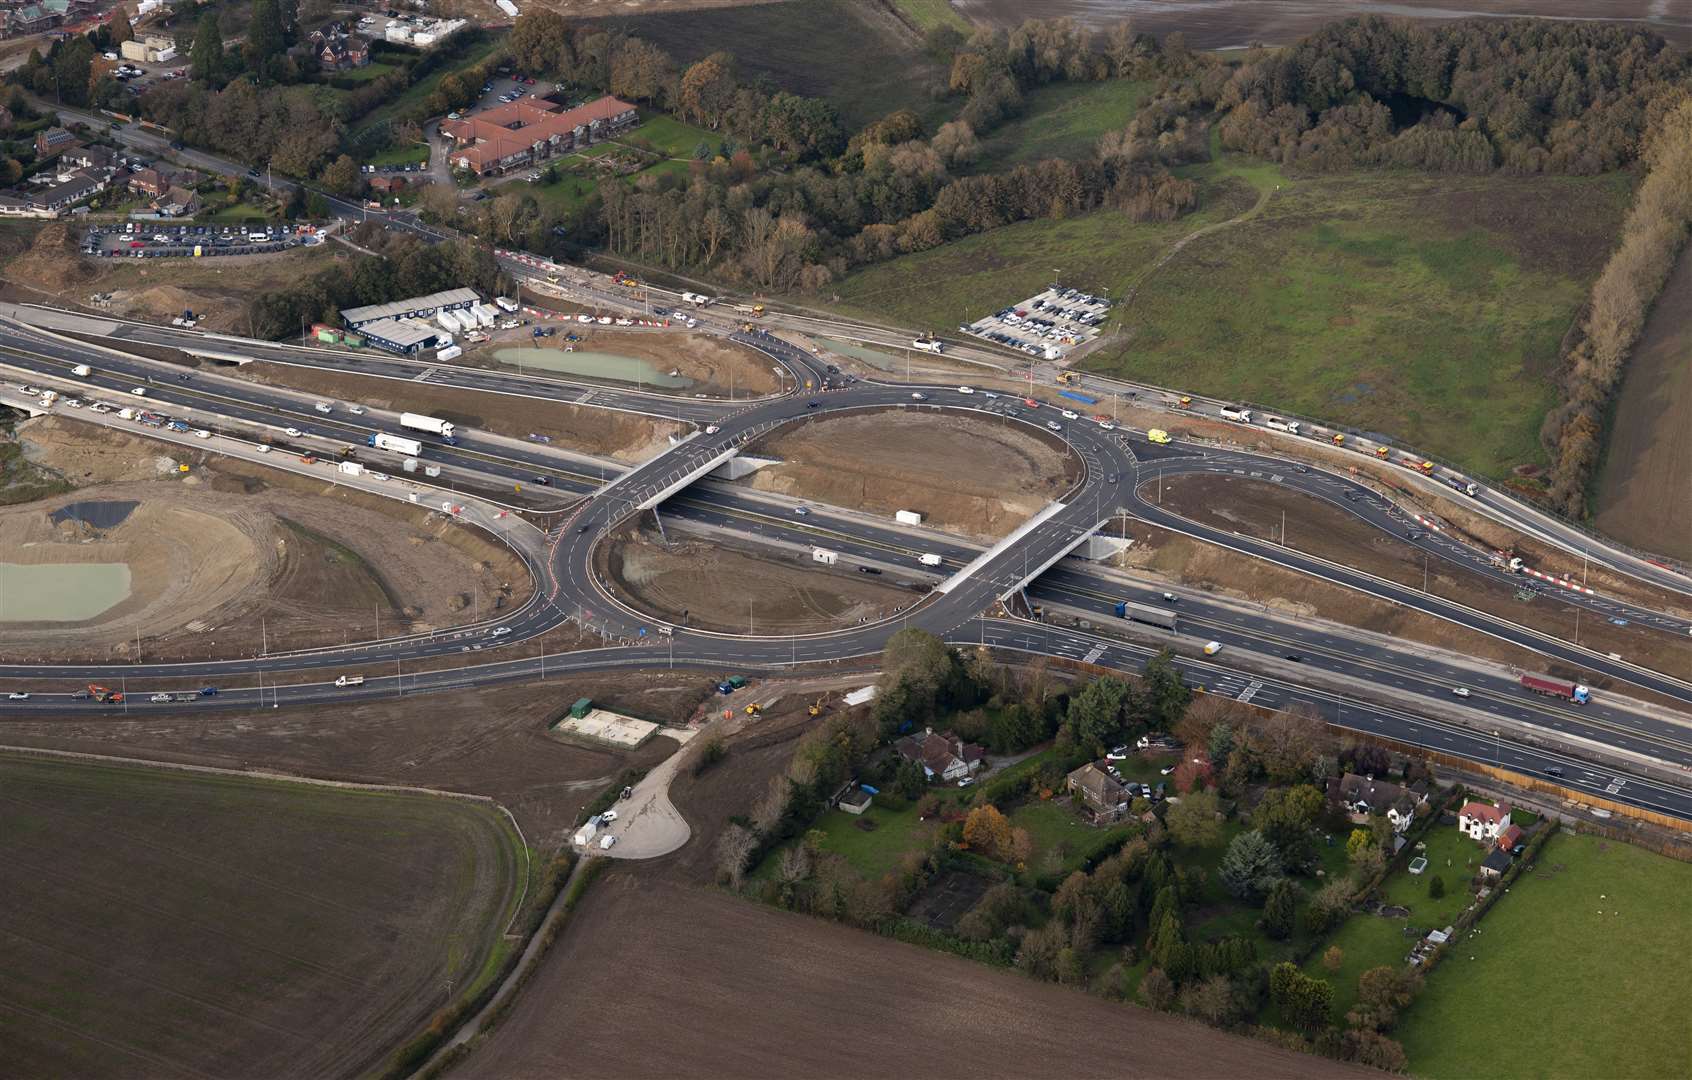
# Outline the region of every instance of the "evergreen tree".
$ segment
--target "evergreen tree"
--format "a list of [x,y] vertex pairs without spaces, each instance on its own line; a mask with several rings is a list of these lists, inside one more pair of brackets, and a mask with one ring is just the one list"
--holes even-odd
[[191,63],[191,76],[194,80],[212,84],[221,78],[225,67],[224,45],[216,10],[203,14],[198,24],[190,55]]

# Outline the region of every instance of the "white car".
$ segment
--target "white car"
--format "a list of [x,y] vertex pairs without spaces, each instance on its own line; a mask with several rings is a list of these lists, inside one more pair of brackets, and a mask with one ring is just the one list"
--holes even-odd
[[602,824],[609,824],[617,820],[619,816],[617,811],[613,809],[604,811],[600,816]]
[[355,404],[349,407],[349,411],[354,415],[363,415],[367,412],[363,406]]
[[130,391],[132,395],[142,397],[146,396],[147,392],[145,388],[137,387]]
[[612,317],[607,315],[598,316],[597,322],[602,325],[610,325],[613,321]]
[[1471,691],[1465,687],[1457,687],[1452,690],[1453,694],[1461,698],[1469,698],[1471,695]]
[[150,701],[156,703],[167,703],[173,700],[172,694],[162,692],[151,695]]
[[995,400],[999,398],[1000,394],[990,391],[982,392],[984,397],[990,400]]
[[211,438],[212,434],[208,429],[199,429],[194,432],[195,437],[202,440]]
[[578,314],[576,318],[579,323],[586,324],[593,323],[594,320],[592,316],[584,313],[582,314]]
[[256,444],[256,452],[263,454],[264,453],[269,453],[271,449],[270,444]]
[[74,398],[64,399],[63,404],[70,408],[79,409],[83,407],[83,403],[80,399]]
[[494,628],[490,633],[490,636],[499,637],[508,635],[513,631],[508,627],[502,626]]
[[1079,418],[1077,413],[1069,410],[1063,410],[1060,415],[1067,420],[1075,420]]
[[29,699],[31,695],[27,692],[14,691],[8,694],[8,700],[20,701]]
[[708,425],[704,430],[704,434],[709,435],[716,434],[720,429],[719,425]]
[[1119,761],[1126,760],[1128,756],[1128,748],[1125,744],[1112,749],[1106,756],[1107,760],[1114,761]]
[[293,427],[284,428],[285,435],[292,437],[302,437],[303,434],[301,430]]
[[1117,425],[1111,421],[1100,421],[1099,424],[1102,430],[1109,431],[1113,431],[1117,429]]
[[614,835],[608,835],[601,838],[600,845],[601,850],[608,850],[616,845],[618,838]]
[[962,395],[972,395],[975,393],[974,389],[968,386],[959,386],[956,391]]
[[927,396],[919,392],[912,392],[910,396],[912,400],[919,401],[925,401]]
[[975,777],[971,776],[967,776],[960,779],[957,783],[957,787],[962,788],[966,788],[973,785],[975,782]]
[[615,320],[617,325],[622,326],[633,326],[633,320],[627,317],[620,317]]

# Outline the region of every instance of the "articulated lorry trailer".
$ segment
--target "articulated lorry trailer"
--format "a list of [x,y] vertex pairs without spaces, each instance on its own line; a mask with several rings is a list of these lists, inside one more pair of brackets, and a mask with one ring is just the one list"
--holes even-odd
[[1114,606],[1114,614],[1122,618],[1159,627],[1169,631],[1174,631],[1176,627],[1176,613],[1161,608],[1124,601],[1118,601]]
[[406,412],[401,414],[400,422],[404,427],[437,435],[449,444],[455,444],[454,426],[451,422],[428,416]]
[[1574,704],[1581,705],[1588,704],[1590,697],[1590,690],[1587,686],[1545,675],[1533,674],[1523,674],[1520,678],[1520,687],[1532,692],[1569,701]]
[[416,456],[422,451],[422,445],[419,441],[383,433],[375,433],[367,436],[366,441],[367,445],[375,448],[392,451],[409,456]]

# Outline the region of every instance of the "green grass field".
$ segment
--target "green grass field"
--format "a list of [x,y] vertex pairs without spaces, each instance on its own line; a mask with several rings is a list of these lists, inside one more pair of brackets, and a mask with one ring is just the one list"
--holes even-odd
[[1215,187],[1193,215],[1174,223],[1138,224],[1115,212],[1102,211],[1063,220],[1022,222],[858,270],[832,286],[846,312],[941,332],[949,331],[1035,293],[1052,283],[1054,268],[1065,283],[1089,291],[1121,295],[1121,289],[1174,242],[1204,224],[1230,218],[1249,207],[1257,196],[1245,183],[1229,181]]
[[1533,871],[1522,875],[1479,924],[1480,936],[1465,939],[1430,976],[1424,991],[1395,1032],[1405,1047],[1413,1075],[1436,1080],[1470,1078],[1602,1077],[1617,1080],[1665,1080],[1692,1075],[1692,1027],[1686,1015],[1692,992],[1686,965],[1692,940],[1692,865],[1594,837],[1558,834],[1546,844]]
[[973,171],[995,172],[1016,164],[1052,158],[1083,158],[1092,156],[1100,135],[1125,126],[1151,89],[1151,83],[1123,80],[1111,80],[1091,83],[1058,82],[1036,88],[1026,95],[1023,115],[982,138],[982,156]]
[[945,70],[920,50],[920,41],[890,13],[862,0],[795,0],[785,3],[761,4],[613,18],[605,20],[658,45],[684,66],[720,50],[734,54],[745,76],[766,75],[780,88],[803,95],[827,98],[840,112],[849,132],[900,107],[916,110],[933,127],[956,110],[956,102],[933,101],[925,91],[929,84],[945,77]]
[[972,29],[970,22],[955,10],[947,0],[894,0],[893,5],[903,18],[923,32],[940,25],[951,25],[967,35]]
[[0,968],[7,972],[0,1035],[11,1074],[48,1076],[349,1074],[370,1072],[449,999],[484,982],[505,946],[499,934],[511,915],[524,866],[515,835],[494,807],[407,793],[366,791],[115,764],[0,754]]
[[1110,325],[1126,334],[1085,359],[1084,368],[1332,420],[1361,429],[1384,432],[1486,475],[1500,475],[1516,464],[1543,461],[1536,433],[1557,392],[1551,381],[1561,339],[1574,319],[1611,244],[1627,194],[1626,180],[1498,177],[1432,179],[1377,173],[1300,181],[1275,194],[1257,219],[1201,238],[1145,281],[1130,311],[1119,312]]
[[[854,816],[839,810],[832,810],[822,816],[814,826],[826,835],[821,849],[843,856],[858,874],[871,882],[897,869],[901,858],[907,851],[924,850],[931,841],[935,822],[919,822],[914,803],[896,812],[874,803],[862,816]],[[861,823],[871,823],[874,827],[866,830]]]

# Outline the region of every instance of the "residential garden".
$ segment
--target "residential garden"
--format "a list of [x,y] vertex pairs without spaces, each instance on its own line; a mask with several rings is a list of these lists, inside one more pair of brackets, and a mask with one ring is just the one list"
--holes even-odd
[[1525,850],[1493,879],[1477,876],[1495,841],[1477,842],[1455,828],[1462,788],[1441,789],[1426,766],[1371,745],[1337,742],[1317,718],[1294,711],[1270,714],[1228,699],[1191,694],[1168,663],[1154,658],[1141,678],[1059,682],[1042,667],[1011,672],[984,652],[952,650],[927,635],[908,630],[894,639],[874,706],[830,716],[803,738],[788,769],[724,834],[718,853],[721,881],[767,903],[840,921],[1121,1000],[1170,1011],[1283,1044],[1391,1070],[1417,1066],[1398,1041],[1400,1022],[1433,970],[1459,941],[1467,951],[1475,920],[1524,873],[1556,829],[1518,810]]

